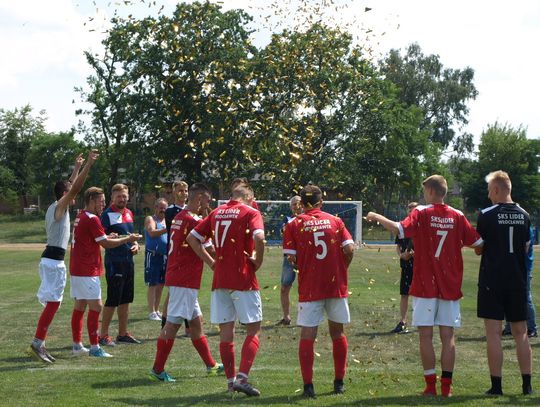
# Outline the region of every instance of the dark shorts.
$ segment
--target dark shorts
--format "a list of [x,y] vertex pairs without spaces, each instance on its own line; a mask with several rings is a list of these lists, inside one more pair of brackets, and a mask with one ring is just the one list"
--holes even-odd
[[145,261],[144,278],[145,284],[149,286],[153,286],[157,285],[164,284],[165,280],[166,262],[166,258],[164,255],[158,254],[149,251],[145,251]]
[[526,290],[495,290],[479,286],[477,300],[477,317],[486,319],[501,320],[505,319],[509,322],[527,321],[527,294]]
[[411,267],[404,267],[406,268],[401,268],[400,289],[400,295],[408,295],[409,293],[409,289],[412,282],[413,274],[413,268]]
[[107,298],[104,306],[115,307],[122,304],[133,303],[134,294],[134,263],[132,262],[108,260],[105,263],[107,287]]

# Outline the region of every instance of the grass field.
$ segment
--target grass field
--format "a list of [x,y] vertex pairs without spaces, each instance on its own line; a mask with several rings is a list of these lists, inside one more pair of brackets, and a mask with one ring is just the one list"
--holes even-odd
[[[395,326],[398,308],[399,273],[394,251],[389,249],[365,248],[357,252],[350,270],[350,299],[352,322],[348,328],[349,354],[345,395],[331,395],[333,375],[331,343],[326,328],[321,328],[316,349],[314,384],[318,395],[317,400],[304,400],[300,397],[301,381],[297,358],[298,329],[294,327],[274,327],[279,317],[279,281],[281,256],[278,248],[269,249],[263,267],[258,273],[264,305],[264,320],[261,347],[249,379],[263,392],[260,398],[254,399],[239,395],[233,397],[225,393],[225,379],[221,377],[206,377],[204,368],[189,339],[177,339],[166,368],[178,381],[172,384],[156,383],[149,380],[147,374],[152,365],[160,323],[147,320],[141,256],[137,258],[137,279],[135,301],[131,309],[130,330],[145,342],[141,345],[124,345],[111,349],[114,359],[102,360],[70,357],[70,318],[72,306],[68,285],[66,298],[49,332],[47,340],[48,348],[58,359],[54,366],[45,366],[33,361],[24,352],[32,337],[41,308],[34,296],[39,283],[37,269],[41,248],[0,246],[0,312],[1,318],[0,345],[0,406],[99,406],[258,405],[303,405],[340,406],[345,405],[388,406],[445,404],[470,406],[493,405],[540,405],[540,393],[527,397],[520,396],[521,383],[512,340],[505,339],[504,397],[493,399],[483,395],[489,384],[482,322],[475,316],[475,301],[478,260],[469,249],[465,251],[465,267],[464,298],[462,302],[463,327],[457,331],[457,359],[454,377],[454,397],[450,399],[425,399],[417,395],[423,387],[422,371],[419,359],[416,333],[396,335],[386,333]],[[203,313],[209,314],[209,293],[210,273],[206,272],[200,297]],[[219,358],[217,327],[206,326],[214,357]],[[540,341],[533,338],[534,365],[539,366]],[[237,360],[245,333],[240,327],[237,331]],[[536,277],[533,288],[536,303],[540,304],[540,283]],[[540,391],[540,380],[533,376],[533,387]],[[291,298],[296,305],[295,292]],[[88,344],[85,327],[84,340]],[[116,334],[114,324],[111,334]]]

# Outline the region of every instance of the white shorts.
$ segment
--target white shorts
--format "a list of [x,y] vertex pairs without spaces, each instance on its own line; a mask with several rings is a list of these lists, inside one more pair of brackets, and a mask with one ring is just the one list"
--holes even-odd
[[171,286],[169,286],[169,300],[167,310],[167,317],[179,317],[183,319],[192,320],[203,314],[202,313],[198,301],[198,291],[200,290],[190,288]]
[[320,325],[324,320],[324,314],[325,310],[329,321],[338,323],[347,324],[350,322],[350,314],[347,298],[329,298],[324,300],[305,302],[299,302],[298,306],[297,325],[305,327],[315,327]]
[[44,305],[47,302],[61,302],[63,298],[63,295],[66,284],[66,267],[63,260],[55,260],[47,258],[41,258],[39,265],[39,272],[41,283],[37,293],[37,297],[39,302]]
[[100,278],[98,277],[71,276],[71,285],[70,289],[71,297],[77,300],[97,300],[101,299],[101,287]]
[[454,301],[444,300],[436,298],[422,298],[412,296],[412,306],[413,310],[412,323],[413,326],[443,326],[454,327],[456,328],[461,326],[460,304],[459,300]]
[[259,291],[250,290],[248,291],[240,291],[225,289],[217,289],[212,291],[211,298],[211,322],[214,324],[220,324],[235,321],[237,318],[241,323],[246,324],[262,321],[262,303]]

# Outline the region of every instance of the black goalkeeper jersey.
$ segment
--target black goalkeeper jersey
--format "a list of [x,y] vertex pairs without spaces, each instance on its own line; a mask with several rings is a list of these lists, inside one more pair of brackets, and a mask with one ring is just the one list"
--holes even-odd
[[526,245],[529,240],[530,219],[528,213],[515,203],[502,203],[483,209],[478,217],[477,230],[484,241],[483,253],[481,260],[479,276],[479,286],[497,290],[525,290],[527,282],[526,259]]

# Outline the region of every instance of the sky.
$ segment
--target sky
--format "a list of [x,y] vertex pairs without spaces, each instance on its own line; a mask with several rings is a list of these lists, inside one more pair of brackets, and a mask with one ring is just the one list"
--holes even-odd
[[[393,48],[402,49],[417,41],[425,54],[437,54],[445,67],[459,69],[470,67],[475,70],[475,85],[479,92],[477,99],[469,102],[469,124],[458,131],[472,133],[478,143],[481,132],[496,121],[516,127],[522,125],[530,138],[540,138],[540,117],[538,113],[540,53],[536,52],[540,38],[540,0],[518,0],[514,2],[495,0],[350,0],[312,0],[310,4],[332,3],[339,6],[337,11],[329,12],[328,17],[335,24],[348,26],[361,42],[368,42],[374,50],[373,58],[377,59]],[[65,131],[77,124],[76,109],[82,107],[74,88],[84,86],[86,79],[91,73],[83,55],[84,50],[101,51],[100,41],[115,9],[122,13],[142,16],[149,12],[145,6],[125,6],[123,1],[101,0],[94,2],[87,0],[0,0],[0,109],[13,109],[30,103],[36,113],[45,109],[47,118],[46,126],[48,131]],[[281,10],[276,13],[268,8],[269,0],[219,0],[225,9],[244,8],[255,17],[254,27],[260,28],[254,35],[254,44],[264,46],[269,39],[269,31],[263,27],[266,20],[260,16],[272,15],[269,21],[283,25],[294,24],[289,16],[295,14],[295,0],[280,0]],[[158,5],[164,5],[164,13],[171,12],[176,2],[169,0],[157,0]]]

